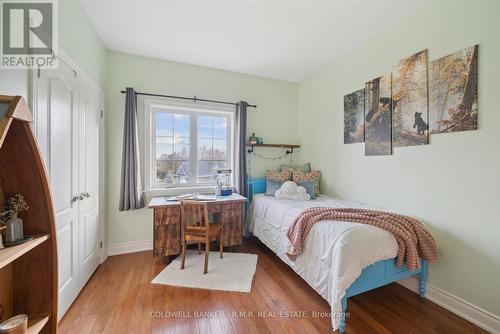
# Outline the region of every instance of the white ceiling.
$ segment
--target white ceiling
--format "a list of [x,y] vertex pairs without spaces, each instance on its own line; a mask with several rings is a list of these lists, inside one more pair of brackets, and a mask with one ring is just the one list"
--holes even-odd
[[321,67],[340,57],[348,51],[378,33],[389,28],[396,22],[423,4],[427,0],[398,0],[274,1],[185,1],[79,0],[82,6],[108,49],[121,52],[192,64],[279,79],[298,82],[306,78]]

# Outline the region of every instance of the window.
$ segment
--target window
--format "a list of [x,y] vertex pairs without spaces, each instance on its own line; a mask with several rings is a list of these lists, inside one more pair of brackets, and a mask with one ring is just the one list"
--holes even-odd
[[181,187],[195,187],[212,186],[216,184],[217,176],[217,169],[224,168],[233,168],[232,153],[233,113],[228,111],[205,110],[165,105],[149,102],[146,106],[146,124],[150,124],[150,129],[145,131],[151,144],[150,151],[150,165],[146,169],[149,175],[149,181],[146,185],[148,190]]

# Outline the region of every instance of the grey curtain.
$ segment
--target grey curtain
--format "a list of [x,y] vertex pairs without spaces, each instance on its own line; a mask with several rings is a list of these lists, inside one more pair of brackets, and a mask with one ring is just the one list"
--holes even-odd
[[247,115],[247,102],[241,100],[236,107],[236,127],[235,136],[236,134],[235,143],[235,183],[236,191],[240,194],[244,196],[248,195],[247,189],[246,146],[246,137]]
[[138,209],[144,207],[144,202],[142,184],[141,179],[140,162],[137,121],[137,98],[136,93],[133,88],[126,88],[126,96],[124,122],[122,161],[121,184],[119,210],[122,211]]
[[[247,116],[247,102],[241,100],[236,107],[236,120],[235,143],[235,183],[236,191],[243,196],[248,197],[247,181],[246,152],[246,138]],[[249,223],[245,217],[243,217],[244,224],[243,229],[243,236],[248,239],[249,236]],[[244,209],[244,214],[247,212]]]

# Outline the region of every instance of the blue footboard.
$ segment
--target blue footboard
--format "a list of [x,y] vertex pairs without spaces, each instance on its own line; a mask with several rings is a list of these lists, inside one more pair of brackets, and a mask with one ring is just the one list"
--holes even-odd
[[[402,267],[397,267],[395,263],[397,259],[393,259],[383,260],[375,263],[363,269],[362,273],[352,285],[347,289],[346,294],[342,300],[342,307],[343,309],[341,323],[339,328],[340,332],[344,332],[345,326],[345,313],[347,306],[347,300],[348,298],[359,294],[411,276],[417,275],[419,279],[419,292],[422,299],[425,295],[425,291],[427,275],[427,262],[422,259],[420,269],[413,271],[408,270],[405,263]],[[266,183],[265,179],[256,179],[248,181],[249,200],[251,201],[254,194],[265,193],[266,187]]]

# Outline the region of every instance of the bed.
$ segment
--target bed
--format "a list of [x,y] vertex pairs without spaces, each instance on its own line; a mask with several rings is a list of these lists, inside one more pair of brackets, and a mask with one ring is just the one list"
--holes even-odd
[[415,275],[419,277],[419,292],[421,297],[425,297],[425,284],[427,273],[427,262],[422,259],[420,269],[411,272],[407,269],[406,264],[401,267],[395,265],[398,245],[393,235],[384,229],[369,225],[347,222],[336,222],[322,221],[314,225],[306,239],[304,251],[295,261],[291,261],[286,254],[289,243],[286,235],[289,227],[302,211],[313,206],[349,207],[375,209],[350,201],[345,201],[322,195],[315,200],[307,201],[283,200],[265,195],[266,179],[255,179],[248,182],[249,196],[251,202],[248,213],[250,232],[269,248],[298,274],[330,304],[333,330],[339,329],[343,334],[345,327],[345,314],[348,298],[372,289]]

